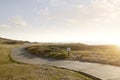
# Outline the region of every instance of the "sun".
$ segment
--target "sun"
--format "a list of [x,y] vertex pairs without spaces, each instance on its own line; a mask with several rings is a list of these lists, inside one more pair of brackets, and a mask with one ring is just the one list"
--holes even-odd
[[107,39],[106,43],[109,44],[113,45],[120,46],[120,39],[119,38],[115,38],[113,39],[112,37],[111,39]]
[[120,41],[116,41],[112,43],[115,44],[115,45],[120,47]]

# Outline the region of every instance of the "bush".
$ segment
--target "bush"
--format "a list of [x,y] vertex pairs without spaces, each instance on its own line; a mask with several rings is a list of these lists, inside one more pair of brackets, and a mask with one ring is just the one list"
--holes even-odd
[[55,57],[57,53],[55,52],[51,52],[48,54],[46,54],[46,57],[51,58],[55,58]]
[[55,59],[66,59],[67,57],[67,55],[63,53],[59,53],[61,54],[57,54],[55,57]]

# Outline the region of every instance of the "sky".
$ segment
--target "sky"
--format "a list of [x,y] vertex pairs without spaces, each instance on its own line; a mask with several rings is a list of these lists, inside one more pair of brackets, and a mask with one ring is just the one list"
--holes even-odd
[[78,42],[90,44],[116,44],[120,45],[120,0],[0,0],[0,37],[21,40],[33,41],[42,42]]

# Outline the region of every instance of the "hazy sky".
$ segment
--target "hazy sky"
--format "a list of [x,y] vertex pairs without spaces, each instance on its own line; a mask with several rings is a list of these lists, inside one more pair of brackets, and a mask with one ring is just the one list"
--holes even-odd
[[44,42],[84,42],[92,44],[92,43],[96,43],[101,44],[101,43],[106,44],[110,43],[111,44],[120,44],[120,0],[0,0],[0,36],[3,37],[15,39]]

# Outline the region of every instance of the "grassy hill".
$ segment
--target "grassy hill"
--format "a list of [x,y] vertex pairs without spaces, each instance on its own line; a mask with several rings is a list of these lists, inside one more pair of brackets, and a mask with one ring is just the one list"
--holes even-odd
[[3,38],[0,37],[0,44],[19,44],[30,43],[29,41],[25,41],[15,40]]
[[34,55],[35,55],[47,58],[47,57],[50,58],[62,59],[66,59],[68,57],[67,54],[66,48],[69,47],[71,47],[73,51],[74,50],[79,50],[77,49],[84,47],[82,46],[87,46],[84,44],[79,44],[81,43],[76,44],[75,42],[75,44],[71,43],[72,44],[50,44],[36,45],[30,46],[26,48],[25,49]]
[[[77,60],[90,62],[94,62],[106,64],[115,65],[120,66],[120,62],[119,64],[120,58],[120,50],[117,46],[113,45],[90,45],[80,44],[76,44],[72,43],[74,44],[54,44],[50,45],[52,44],[36,45],[27,47],[26,50],[32,54],[35,55],[42,57],[43,57],[47,58],[46,57],[58,59],[68,59]],[[72,48],[71,49],[70,56],[68,56],[66,49],[68,47]]]
[[[86,77],[83,75],[76,72],[63,69],[58,68],[45,65],[31,65],[27,64],[17,63],[12,60],[10,56],[11,49],[17,47],[21,45],[14,44],[12,45],[13,44],[9,45],[5,44],[0,44],[0,80],[93,80],[93,79]],[[11,40],[7,39],[3,39],[5,40],[1,39],[4,40],[2,41],[7,40],[4,42],[9,41]]]

